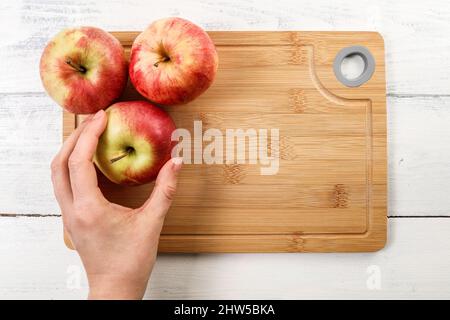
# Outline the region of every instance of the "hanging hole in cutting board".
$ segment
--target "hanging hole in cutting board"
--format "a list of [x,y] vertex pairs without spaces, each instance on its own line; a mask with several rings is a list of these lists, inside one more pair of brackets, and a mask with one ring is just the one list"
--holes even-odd
[[362,74],[366,68],[366,64],[364,59],[361,55],[357,54],[353,54],[346,56],[342,61],[341,66],[341,70],[340,70],[344,77],[349,80],[353,80],[357,78],[362,75]]
[[353,46],[351,47],[347,47],[338,52],[334,61],[333,67],[336,78],[343,84],[349,87],[358,87],[371,79],[375,69],[375,61],[372,55],[368,49],[362,46]]

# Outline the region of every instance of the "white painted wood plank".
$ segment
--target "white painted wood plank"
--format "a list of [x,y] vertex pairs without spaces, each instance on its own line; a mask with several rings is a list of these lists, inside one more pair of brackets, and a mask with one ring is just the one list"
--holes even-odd
[[44,94],[26,94],[0,95],[0,209],[0,213],[37,214],[57,214],[59,210],[53,195],[50,177],[50,164],[51,160],[58,150],[62,140],[62,115],[61,108],[56,105]]
[[[448,276],[450,243],[449,238],[450,219],[404,219],[389,219],[389,230],[388,243],[385,249],[375,253],[345,254],[294,254],[192,255],[185,257],[166,255],[159,259],[146,297],[163,299],[170,298],[176,299],[186,297],[198,299],[350,299],[441,299],[450,297],[450,280]],[[379,278],[380,290],[374,289]]]
[[[415,215],[450,215],[450,198],[447,193],[450,188],[450,166],[448,160],[450,156],[450,117],[450,97],[424,97],[406,98],[388,97],[389,192],[389,215],[400,215],[404,216]],[[61,109],[44,94],[9,94],[0,96],[0,142],[1,146],[0,159],[0,213],[35,214],[55,214],[60,212],[54,199],[50,179],[49,163],[59,147],[61,140]]]
[[388,193],[389,203],[389,215],[394,216],[441,215],[450,216],[450,198],[449,194],[450,186],[450,97],[390,98],[388,100],[388,163],[389,189]]
[[158,2],[156,8],[154,2],[134,0],[96,0],[61,1],[45,0],[2,0],[0,8],[0,92],[30,92],[42,91],[38,71],[39,56],[46,43],[60,28],[77,25],[94,25],[109,30],[141,30],[153,20],[167,16],[181,16],[192,20],[209,30],[368,30],[379,31],[384,36],[386,44],[387,80],[388,92],[392,94],[449,94],[450,90],[450,61],[447,56],[450,49],[450,37],[446,36],[450,30],[450,7],[447,0],[425,1],[374,1],[280,0],[274,5],[273,0],[246,1],[238,0],[220,1],[200,0],[180,1],[170,0]]
[[[223,254],[159,255],[145,298],[234,299],[268,299],[337,298],[341,299],[396,298],[450,298],[450,278],[447,273],[450,268],[450,219],[390,219],[388,245],[384,250],[374,253],[348,254]],[[0,218],[0,299],[85,299],[87,291],[86,279],[77,254],[65,248],[62,241],[60,218],[21,218]],[[377,274],[380,274],[380,290],[373,289]]]

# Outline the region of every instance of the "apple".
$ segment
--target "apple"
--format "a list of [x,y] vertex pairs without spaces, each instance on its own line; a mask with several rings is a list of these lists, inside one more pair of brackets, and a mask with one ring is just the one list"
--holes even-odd
[[100,29],[92,27],[79,27],[62,30],[48,43],[43,52],[40,62],[40,74],[43,85],[50,96],[61,106],[70,112],[77,114],[83,114],[94,113],[111,105],[122,93],[127,83],[127,62],[124,49],[119,41],[109,33]]
[[112,182],[125,185],[136,185],[150,182],[155,179],[160,169],[171,158],[171,151],[174,145],[171,139],[172,132],[176,129],[174,122],[164,110],[145,101],[127,101],[115,103],[106,110],[108,119],[106,129],[100,137],[94,157],[94,161],[99,170]]
[[200,95],[210,87],[216,74],[218,66],[218,56],[214,44],[206,32],[198,26],[189,21],[179,18],[173,17],[158,20],[152,23],[147,29],[137,36],[132,46],[131,51],[129,71],[130,79],[137,91],[146,98],[156,103],[164,105],[175,105],[188,103]]

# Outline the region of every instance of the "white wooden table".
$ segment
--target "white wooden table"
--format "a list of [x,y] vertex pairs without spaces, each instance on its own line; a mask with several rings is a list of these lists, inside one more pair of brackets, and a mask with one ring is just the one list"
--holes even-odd
[[387,248],[379,252],[363,254],[262,254],[160,255],[145,297],[153,298],[450,298],[450,36],[450,3],[446,1],[376,1],[289,1],[211,1],[79,0],[75,1],[51,0],[1,0],[0,8],[0,298],[85,298],[87,290],[86,280],[77,254],[64,248],[61,236],[61,221],[50,183],[49,162],[61,143],[61,111],[45,94],[39,80],[38,65],[41,50],[50,37],[63,27],[77,25],[94,25],[109,30],[141,30],[154,19],[174,15],[181,16],[194,21],[208,30],[377,30],[384,36],[386,46],[389,159],[389,232]]

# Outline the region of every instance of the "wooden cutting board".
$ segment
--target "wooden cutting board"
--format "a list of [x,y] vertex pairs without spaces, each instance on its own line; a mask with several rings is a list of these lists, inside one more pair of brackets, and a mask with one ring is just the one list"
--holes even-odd
[[[386,202],[386,117],[384,44],[381,35],[371,32],[209,32],[219,52],[219,70],[213,86],[190,105],[166,108],[179,128],[187,128],[193,136],[194,120],[202,120],[203,131],[214,127],[225,134],[226,129],[279,129],[279,169],[276,175],[261,175],[261,164],[240,163],[214,164],[185,164],[180,175],[177,196],[165,222],[160,244],[160,252],[333,252],[374,251],[383,247],[386,240],[387,207]],[[341,49],[354,45],[365,46],[375,59],[375,72],[368,82],[358,87],[347,87],[338,81],[333,70],[334,59]],[[100,175],[99,184],[106,197],[114,202],[133,207],[141,205],[149,195],[153,186],[125,187],[114,185]],[[112,32],[125,47],[128,55],[133,41],[139,32]],[[68,136],[80,120],[70,113],[64,113],[64,139]],[[121,100],[143,99],[129,84]]]

